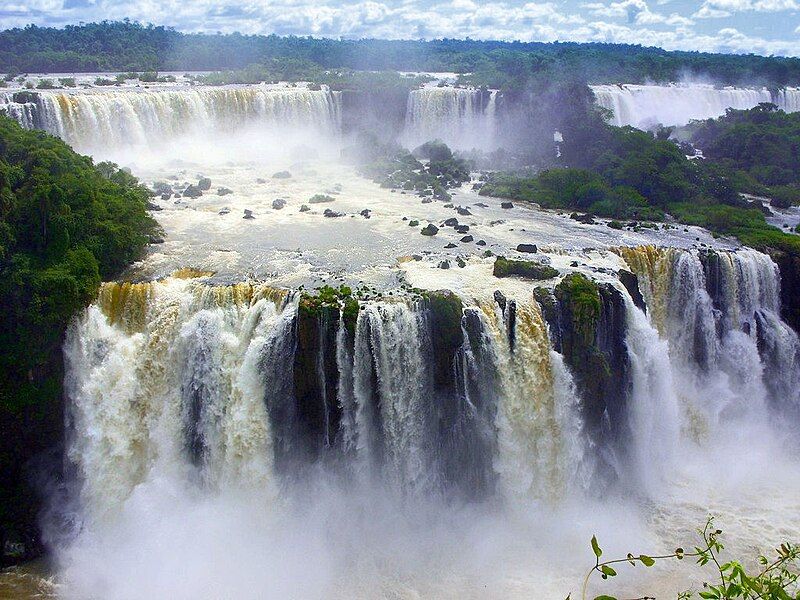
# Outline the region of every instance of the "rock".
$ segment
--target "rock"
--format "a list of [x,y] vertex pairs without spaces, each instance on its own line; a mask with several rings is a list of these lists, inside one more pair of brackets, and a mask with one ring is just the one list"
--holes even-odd
[[202,196],[202,190],[198,186],[190,185],[184,190],[183,195],[189,198],[197,198]]
[[494,276],[502,278],[514,275],[530,279],[539,280],[544,280],[551,279],[559,275],[559,271],[553,267],[536,262],[531,261],[513,260],[500,256],[495,260],[493,271]]
[[465,234],[469,231],[470,227],[467,225],[458,225],[454,228],[457,233]]
[[570,264],[571,267],[575,268],[579,267],[579,263],[576,261],[572,261]]
[[645,312],[646,312],[646,304],[638,285],[638,279],[637,275],[624,269],[620,269],[617,275],[619,279],[630,295],[635,305]]
[[482,202],[477,202],[479,203],[475,203],[474,206],[482,208],[487,208],[488,206],[488,205]]
[[502,311],[506,311],[505,310],[507,304],[507,300],[504,294],[499,290],[494,291],[494,299]]
[[285,199],[279,198],[272,201],[272,208],[276,210],[278,210],[283,209],[286,205],[287,204]]
[[441,269],[448,269],[450,268],[450,264],[449,260],[443,260],[436,266]]
[[165,242],[164,238],[157,236],[150,236],[149,239],[149,243],[152,244],[162,244]]
[[209,178],[204,177],[199,179],[197,186],[200,190],[204,191],[208,191],[211,187],[211,183],[212,183],[210,178]]
[[255,183],[262,184],[266,183],[266,180],[262,178],[257,178]]
[[274,179],[287,179],[292,177],[291,173],[289,171],[283,170],[285,171],[279,171],[273,174],[272,177]]
[[300,206],[299,212],[306,212],[310,211],[310,207],[308,205],[304,204]]
[[459,257],[456,258],[456,262],[459,267],[460,268],[464,268],[466,265],[466,261],[465,263],[464,259],[459,256]]
[[468,216],[472,215],[468,208],[460,206],[459,205],[456,209],[457,213],[462,216]]
[[457,246],[457,245],[451,242],[452,243],[448,243],[445,247],[445,249],[449,249],[456,248]]
[[463,237],[459,240],[463,243],[468,243],[473,241],[474,239],[472,235],[467,235]]
[[219,196],[223,196],[228,195],[233,193],[234,192],[230,189],[225,187],[221,187],[217,189],[217,195]]
[[421,204],[429,204],[433,202],[434,201],[430,198],[426,198],[421,201]]
[[331,210],[332,209],[325,209],[323,216],[329,218],[336,218],[340,217],[345,216],[345,213]]
[[172,197],[172,193],[170,192],[164,192],[166,193],[162,193],[160,197],[161,197],[162,200],[168,200]]
[[585,224],[591,225],[596,224],[596,222],[591,214],[580,214],[573,212],[570,216],[570,218],[580,223]]
[[411,227],[415,227],[419,226],[419,221],[417,220],[412,220],[409,222],[409,226]]
[[313,204],[333,202],[336,199],[331,196],[323,194],[316,194],[308,200],[308,203]]
[[514,208],[514,206],[512,202],[501,202],[501,208],[506,209],[510,209]]
[[243,218],[246,219],[253,219],[255,218],[252,212],[252,210],[248,209],[244,209],[244,214]]
[[533,244],[520,244],[516,247],[517,252],[524,253],[537,253],[538,251],[537,245]]
[[442,206],[445,208],[452,208],[455,206],[451,203],[447,203]]
[[443,226],[451,227],[455,227],[458,226],[458,219],[454,217],[452,217],[447,219],[443,222]]
[[359,214],[363,217],[367,219],[369,219],[371,216],[371,210],[369,209],[363,209]]
[[472,189],[475,190],[480,190],[483,186],[485,184],[481,183],[476,183],[472,185]]
[[486,244],[485,240],[478,240],[476,243],[476,245],[481,246],[486,246]]
[[153,211],[161,211],[162,209],[163,208],[158,205],[148,201],[147,204],[147,209]]
[[425,236],[435,236],[439,232],[439,228],[432,224],[428,224],[421,230],[421,234]]

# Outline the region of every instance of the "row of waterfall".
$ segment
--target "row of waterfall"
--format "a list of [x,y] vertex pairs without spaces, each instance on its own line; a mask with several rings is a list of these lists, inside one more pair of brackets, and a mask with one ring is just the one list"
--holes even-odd
[[800,111],[800,88],[787,88],[771,91],[766,88],[735,88],[731,87],[717,88],[712,85],[700,84],[642,85],[599,85],[591,86],[598,104],[613,113],[612,124],[619,126],[629,125],[645,129],[659,124],[668,125],[684,125],[692,120],[714,118],[723,115],[728,108],[739,109],[749,109],[763,102],[771,102],[787,112]]
[[260,86],[109,91],[101,90],[70,92],[53,91],[5,93],[0,97],[0,108],[28,128],[40,128],[58,136],[81,151],[124,146],[146,146],[163,144],[167,140],[183,136],[229,133],[244,128],[276,132],[300,130],[330,136],[337,134],[341,121],[340,94],[324,89],[318,89]]
[[778,271],[768,256],[752,251],[719,252],[642,248],[619,249],[620,265],[636,273],[639,285],[610,280],[599,284],[578,276],[568,276],[554,289],[539,288],[528,297],[461,298],[441,291],[424,298],[363,301],[356,312],[318,304],[299,294],[250,283],[214,286],[197,279],[171,278],[153,283],[105,283],[96,302],[73,324],[66,342],[69,456],[80,483],[80,498],[89,518],[103,518],[147,480],[176,478],[204,489],[258,488],[279,495],[282,485],[318,468],[336,473],[354,486],[376,482],[397,494],[553,502],[568,495],[595,494],[610,487],[647,494],[669,477],[679,446],[703,447],[713,437],[732,435],[744,443],[762,427],[779,428],[797,418],[800,369],[798,335],[780,319]]
[[[82,151],[123,146],[147,146],[185,135],[231,132],[243,127],[282,131],[306,131],[331,138],[338,134],[342,123],[341,95],[337,91],[263,86],[135,90],[99,90],[68,92],[49,91],[0,93],[0,110],[18,121],[23,127],[43,129],[60,137]],[[427,87],[409,92],[404,128],[400,138],[411,148],[437,137],[455,148],[495,147],[495,127],[496,91],[447,87]]]

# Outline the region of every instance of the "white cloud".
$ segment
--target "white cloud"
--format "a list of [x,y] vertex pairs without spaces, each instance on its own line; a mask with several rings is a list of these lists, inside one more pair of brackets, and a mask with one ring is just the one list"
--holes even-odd
[[695,18],[714,18],[727,17],[738,12],[751,11],[768,13],[786,11],[795,11],[800,10],[800,2],[797,0],[705,0],[699,10],[691,16]]
[[677,26],[687,26],[693,24],[692,20],[675,13],[668,15],[652,12],[645,0],[621,0],[610,4],[596,3],[582,5],[596,16],[612,18],[627,18],[628,22],[643,25],[663,24]]

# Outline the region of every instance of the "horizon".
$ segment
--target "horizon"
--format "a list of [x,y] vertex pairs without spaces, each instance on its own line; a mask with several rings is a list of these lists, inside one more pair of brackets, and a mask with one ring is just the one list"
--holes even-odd
[[700,2],[684,0],[622,0],[615,2],[593,2],[562,0],[555,2],[491,2],[479,4],[471,0],[451,0],[447,2],[421,2],[417,0],[366,1],[349,3],[327,0],[323,4],[294,0],[260,6],[236,3],[230,0],[181,3],[171,1],[160,4],[105,0],[35,0],[26,6],[6,2],[0,3],[0,31],[30,26],[62,28],[106,21],[129,21],[174,29],[183,34],[226,34],[295,36],[342,40],[428,41],[450,39],[489,42],[559,42],[625,44],[679,51],[795,57],[800,56],[800,3],[796,0],[707,0]]

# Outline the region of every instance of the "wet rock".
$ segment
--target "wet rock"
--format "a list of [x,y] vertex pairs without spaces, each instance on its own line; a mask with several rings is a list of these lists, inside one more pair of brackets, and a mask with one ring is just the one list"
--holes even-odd
[[456,244],[451,242],[446,245],[445,244],[445,249],[449,249],[456,248],[457,246]]
[[506,209],[510,209],[514,208],[514,206],[512,202],[501,202],[501,208]]
[[172,193],[170,192],[164,192],[166,193],[162,193],[160,197],[161,197],[162,200],[168,200],[172,197]]
[[220,215],[225,215],[230,213],[231,212],[230,208],[226,207],[224,207],[217,213]]
[[151,211],[161,211],[162,207],[158,205],[148,201],[147,204],[147,209]]
[[638,285],[638,279],[637,275],[624,269],[620,269],[617,275],[619,279],[630,295],[635,305],[646,312],[646,304]]
[[422,204],[429,204],[433,202],[434,201],[430,198],[426,198],[421,201]]
[[451,227],[455,227],[458,226],[458,219],[454,217],[452,217],[447,219],[443,222],[443,226]]
[[323,216],[329,218],[336,218],[340,217],[345,216],[345,213],[336,211],[329,209],[325,209],[324,213],[323,211]]
[[474,206],[482,208],[487,208],[488,206],[488,205],[482,202],[477,202],[479,203],[475,203]]
[[299,212],[307,212],[311,210],[309,206],[305,204],[304,204],[300,206]]
[[572,261],[570,264],[571,267],[575,268],[579,267],[579,263],[576,261]]
[[519,244],[516,248],[517,252],[524,253],[537,253],[538,249],[537,245],[533,244]]
[[454,228],[457,233],[459,233],[464,234],[468,232],[470,228],[468,225],[458,225]]
[[149,243],[152,244],[163,244],[165,241],[163,237],[155,236],[150,236],[149,239]]
[[283,209],[286,205],[287,203],[285,199],[279,198],[272,201],[272,208],[276,210],[278,210]]
[[485,240],[478,240],[476,243],[476,245],[481,246],[486,246],[487,244]]
[[506,311],[505,310],[507,304],[507,300],[504,294],[499,290],[494,291],[494,299],[502,311]]
[[359,214],[366,219],[372,218],[371,217],[371,210],[369,209],[363,209]]
[[551,266],[532,261],[513,260],[500,256],[495,261],[493,271],[493,275],[500,278],[511,276],[519,276],[527,279],[540,280],[545,280],[554,278],[559,275],[559,271]]
[[409,222],[409,226],[411,227],[415,227],[419,226],[419,221],[417,220],[412,220]]
[[459,257],[456,258],[456,262],[459,268],[464,268],[466,265],[466,263],[463,258],[459,256]]
[[449,269],[450,267],[450,261],[448,260],[444,260],[438,263],[437,267],[440,269]]
[[468,243],[473,241],[474,239],[472,235],[467,235],[463,237],[459,240],[463,243]]
[[248,209],[244,209],[244,214],[243,218],[246,219],[254,219],[255,217],[253,214],[252,210]]
[[460,206],[459,205],[456,209],[457,213],[462,216],[468,216],[472,215],[468,208]]
[[221,187],[217,189],[217,195],[219,196],[223,196],[228,195],[233,193],[234,192],[230,189],[225,187]]
[[309,197],[308,204],[315,204],[332,202],[336,199],[331,196],[323,194],[316,194],[310,198]]
[[581,214],[573,212],[570,216],[570,218],[580,223],[585,224],[591,225],[596,224],[596,222],[591,214]]
[[289,171],[283,170],[285,171],[279,171],[273,174],[272,177],[274,179],[287,179],[292,177],[291,173]]
[[190,185],[184,190],[183,195],[189,198],[197,198],[202,196],[202,190],[198,186]]
[[200,190],[205,191],[206,191],[210,190],[211,186],[211,179],[206,177],[204,177],[199,179],[197,186]]
[[439,228],[432,224],[428,224],[422,229],[420,233],[425,236],[435,236],[439,232]]

